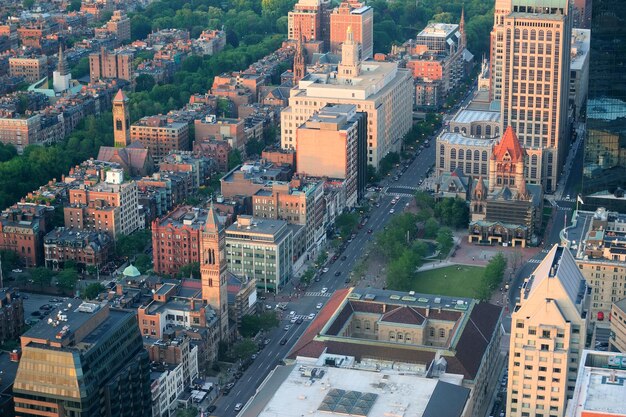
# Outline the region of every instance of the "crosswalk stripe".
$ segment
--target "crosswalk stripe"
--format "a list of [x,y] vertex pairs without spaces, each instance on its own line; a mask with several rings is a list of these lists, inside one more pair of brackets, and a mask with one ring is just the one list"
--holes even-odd
[[326,293],[318,292],[305,292],[305,296],[316,297],[329,297],[332,295],[328,292]]
[[542,261],[538,259],[531,259],[526,262],[528,263],[534,264],[538,264]]

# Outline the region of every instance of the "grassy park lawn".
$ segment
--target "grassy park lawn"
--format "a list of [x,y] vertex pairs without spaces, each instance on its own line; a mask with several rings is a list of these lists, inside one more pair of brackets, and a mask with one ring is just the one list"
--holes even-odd
[[483,267],[458,265],[419,272],[416,277],[413,287],[413,290],[419,293],[423,293],[450,296],[465,297],[477,297],[483,284]]

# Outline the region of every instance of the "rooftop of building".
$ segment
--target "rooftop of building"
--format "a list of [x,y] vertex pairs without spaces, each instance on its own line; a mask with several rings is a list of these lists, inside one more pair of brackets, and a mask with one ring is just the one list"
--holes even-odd
[[562,246],[554,245],[547,254],[528,279],[522,286],[522,299],[529,299],[536,289],[540,287],[543,281],[553,279],[558,281],[569,299],[573,305],[580,305],[587,291],[587,284],[578,267],[570,251]]
[[298,415],[308,415],[318,417],[339,417],[347,415],[365,417],[407,415],[414,417],[460,417],[469,397],[469,389],[439,380],[410,375],[391,370],[375,371],[313,365],[309,363],[298,363],[294,365],[277,368],[243,413],[241,417],[289,417]]
[[373,99],[395,84],[392,82],[407,73],[407,77],[410,70],[399,68],[396,62],[381,62],[369,61],[362,61],[358,75],[348,78],[338,77],[337,66],[333,64],[323,64],[309,68],[309,73],[301,80],[295,90],[291,92],[291,97],[312,96],[325,97],[329,95],[335,98],[337,89],[355,92],[354,100]]
[[[578,210],[574,221],[567,227],[565,237],[568,247],[576,259],[593,262],[622,263],[619,259],[613,260],[610,255],[613,254],[623,254],[626,250],[626,215],[620,213],[607,211],[605,208],[600,208],[595,211],[590,211]],[[605,249],[608,249],[608,257],[603,253]]]
[[269,184],[273,179],[287,174],[290,170],[288,167],[276,165],[270,162],[264,161],[248,161],[230,171],[221,178],[221,182],[234,182],[236,179],[237,173],[242,173],[245,179],[258,184]]
[[105,233],[87,230],[76,230],[69,228],[61,227],[57,227],[45,235],[44,240],[44,244],[54,244],[66,246],[71,246],[75,247],[79,245],[85,246],[90,245],[95,249],[99,249],[103,245],[109,244],[111,241],[110,237]]
[[613,303],[613,307],[614,306],[619,309],[623,312],[626,312],[626,298],[624,298],[620,300]]
[[159,227],[166,227],[170,226],[176,228],[180,228],[187,227],[196,230],[200,230],[205,226],[208,214],[208,210],[196,207],[188,206],[179,206],[167,214],[166,216],[159,220]]
[[[11,361],[8,352],[0,352],[0,368],[2,371],[0,379],[0,394],[4,393],[13,383],[15,379],[19,363]],[[0,404],[2,403],[2,399],[0,399]]]
[[244,215],[240,215],[235,223],[228,227],[226,230],[228,237],[232,237],[242,232],[261,235],[270,235],[274,236],[281,232],[283,228],[287,225],[287,222],[283,220],[265,219],[255,218],[251,216]]
[[437,138],[437,142],[445,142],[454,145],[482,147],[486,149],[490,149],[498,142],[498,138],[477,138],[464,136],[463,134],[455,132],[444,132]]
[[442,23],[434,22],[436,23],[429,23],[423,30],[418,33],[417,38],[424,37],[438,37],[445,38],[449,36],[457,30],[458,30],[459,26],[458,24],[454,24]]
[[[128,319],[129,314],[134,316],[135,312],[112,309],[106,304],[82,302],[78,300],[71,300],[65,305],[51,310],[48,319],[37,323],[23,334],[22,338],[34,339],[33,346],[39,347],[44,346],[37,341],[42,341],[46,344],[53,343],[58,343],[62,345],[61,349],[77,349],[83,351],[91,349],[101,340],[114,332],[121,323]],[[84,328],[91,329],[83,335]],[[76,339],[76,335],[81,335],[82,338]]]
[[[483,356],[491,341],[502,311],[500,307],[487,303],[480,303],[472,299],[438,296],[430,294],[418,294],[368,288],[350,288],[336,291],[291,351],[288,357],[317,357],[323,353],[354,356],[358,362],[373,358],[383,358],[396,362],[428,365],[434,360],[438,352],[447,360],[447,372],[461,375],[470,380],[475,378],[481,365]],[[439,347],[351,337],[341,337],[337,334],[349,320],[354,312],[376,313],[380,318],[393,323],[421,326],[425,320],[441,320],[455,323],[447,347]]]
[[574,393],[574,398],[568,402],[568,409],[567,416],[572,417],[583,417],[586,415],[619,416],[626,416],[626,402],[622,401],[626,394],[626,356],[620,353],[604,352],[586,350],[583,351]]
[[570,68],[571,71],[581,70],[585,62],[590,50],[590,45],[591,29],[584,29],[572,28],[572,34]]
[[462,123],[485,122],[500,122],[501,114],[499,111],[483,110],[474,110],[467,108],[459,110],[455,115],[451,123]]

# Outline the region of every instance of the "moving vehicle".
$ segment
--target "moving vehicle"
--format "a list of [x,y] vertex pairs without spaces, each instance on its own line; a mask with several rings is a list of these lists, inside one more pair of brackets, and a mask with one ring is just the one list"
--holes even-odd
[[311,313],[308,315],[308,319],[311,320],[313,320],[315,318],[316,314],[315,313]]
[[323,294],[327,293],[328,289],[329,288],[324,287],[321,289],[321,293]]
[[317,309],[321,309],[323,307],[323,303],[318,303],[316,306]]
[[243,408],[243,404],[241,403],[237,403],[234,408],[235,411],[239,411]]
[[287,343],[287,339],[283,339],[278,343],[281,345],[285,345]]

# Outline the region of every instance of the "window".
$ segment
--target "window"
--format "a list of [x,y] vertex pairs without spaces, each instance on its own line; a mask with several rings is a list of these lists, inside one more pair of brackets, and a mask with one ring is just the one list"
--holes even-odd
[[443,338],[444,336],[445,338],[445,329],[441,328],[443,329],[439,329],[439,337]]

